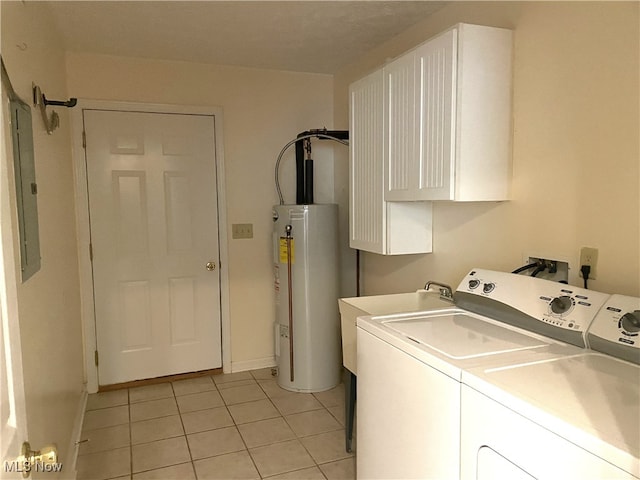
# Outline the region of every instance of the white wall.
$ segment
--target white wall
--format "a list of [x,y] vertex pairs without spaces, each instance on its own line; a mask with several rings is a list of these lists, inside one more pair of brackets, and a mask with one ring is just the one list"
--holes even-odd
[[[312,128],[333,127],[332,76],[307,74],[170,61],[162,61],[73,53],[67,53],[68,90],[79,98],[168,104],[221,106],[224,112],[224,140],[228,230],[230,236],[232,223],[254,223],[254,238],[238,240],[229,239],[229,262],[228,269],[230,282],[231,356],[234,369],[250,368],[273,360],[273,324],[275,317],[272,252],[272,207],[277,201],[274,179],[274,165],[281,148],[299,133]],[[333,146],[322,142],[313,142],[313,148],[316,171],[316,203],[333,202]],[[295,155],[292,146],[283,159],[281,171],[285,201],[295,203],[294,179]]]
[[[514,70],[513,194],[510,202],[463,204],[437,203],[434,207],[433,254],[392,257],[363,254],[363,294],[372,294],[415,290],[431,279],[456,285],[467,271],[475,266],[509,271],[521,265],[525,252],[570,259],[570,284],[580,285],[578,258],[582,245],[599,248],[598,277],[590,283],[590,289],[640,296],[640,201],[639,44],[639,4],[635,2],[452,2],[425,20],[370,53],[335,76],[335,126],[342,129],[348,125],[348,85],[384,62],[458,22],[476,23],[513,29],[515,33]],[[336,193],[344,212],[348,201],[346,194],[348,175],[345,162],[336,158]],[[354,276],[352,264],[348,275]]]
[[[41,270],[23,284],[18,280],[18,303],[27,407],[29,440],[35,449],[50,443],[57,443],[60,458],[64,463],[68,458],[73,427],[80,405],[83,387],[83,350],[81,336],[79,285],[69,125],[68,113],[63,109],[56,109],[60,116],[61,127],[51,135],[47,134],[39,111],[32,108],[36,176],[38,185],[38,209],[42,263]],[[1,2],[2,55],[14,88],[22,99],[31,104],[31,82],[39,84],[49,99],[67,99],[65,61],[60,38],[49,20],[46,6],[37,3]],[[67,464],[64,468],[68,479],[72,465]]]

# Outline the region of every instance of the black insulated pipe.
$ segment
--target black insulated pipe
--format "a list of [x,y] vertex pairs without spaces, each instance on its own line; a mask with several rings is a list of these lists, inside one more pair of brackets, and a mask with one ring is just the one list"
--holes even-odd
[[[305,203],[305,188],[304,165],[304,151],[303,140],[298,140],[295,145],[296,163],[296,204],[300,205]],[[302,132],[297,136],[298,138],[305,136],[306,132]]]
[[[305,160],[304,155],[305,150],[304,145],[304,140],[298,140],[295,145],[296,149],[296,204],[314,204],[314,181],[313,160],[309,158]],[[297,138],[316,134],[320,134],[330,136],[340,140],[349,140],[349,130],[337,130],[313,129],[298,134]],[[327,137],[317,137],[321,140],[327,140]]]
[[305,184],[305,188],[304,197],[305,199],[304,204],[310,205],[314,203],[314,192],[313,187],[314,181],[313,160],[309,158],[304,161],[305,166],[304,171]]
[[311,143],[311,139],[307,137],[304,141],[304,146],[306,153],[307,157],[304,164],[305,190],[304,199],[305,197],[305,204],[309,205],[314,203],[314,170],[313,161],[311,156],[312,152]]
[[[349,140],[349,130],[334,130],[318,129],[309,131],[310,134],[321,134],[329,136],[336,138],[340,140]],[[319,137],[320,140],[328,140],[325,138]]]

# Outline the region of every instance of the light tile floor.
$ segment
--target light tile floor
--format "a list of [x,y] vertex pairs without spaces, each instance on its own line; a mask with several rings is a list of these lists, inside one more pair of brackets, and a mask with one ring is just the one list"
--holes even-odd
[[355,479],[355,457],[344,450],[344,390],[342,384],[329,391],[312,394],[292,393],[280,388],[269,368],[248,372],[211,376],[90,395],[84,420],[82,440],[77,464],[78,480],[101,479],[160,479],[164,480],[215,479]]

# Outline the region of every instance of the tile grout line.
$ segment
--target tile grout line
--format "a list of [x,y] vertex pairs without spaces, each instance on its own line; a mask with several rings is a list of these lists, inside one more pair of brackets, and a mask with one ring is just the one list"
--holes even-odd
[[[319,470],[321,474],[325,479],[327,478],[324,474],[324,472],[320,468],[318,463],[304,443],[299,439],[305,437],[299,437],[298,435],[293,429],[285,417],[283,416],[284,421],[285,421],[296,437],[296,438],[305,451],[307,453],[314,463],[315,467]],[[305,412],[300,412],[303,413]]]
[[[220,397],[223,403],[221,406],[206,408],[198,410],[194,410],[189,412],[184,412],[185,414],[202,411],[215,409],[224,407],[227,413],[231,419],[236,430],[252,462],[254,461],[249,453],[247,445],[239,431],[236,423],[229,409],[229,405],[225,401],[218,386],[211,376],[212,382],[214,386],[214,390],[208,390],[201,392],[195,392],[193,395],[215,391]],[[182,412],[179,412],[188,447],[191,459],[191,463],[194,470],[194,474],[197,479],[197,473],[195,469],[195,460],[192,455],[190,445],[188,441],[188,438],[182,417]],[[217,427],[219,428],[214,428],[197,432],[193,432],[191,435],[199,434],[216,430],[218,430],[229,427]],[[203,460],[239,452],[229,452],[227,453],[223,453],[209,457],[204,457],[196,460]],[[255,470],[259,473],[257,466]],[[177,403],[177,396],[176,401]]]
[[[189,460],[184,462],[175,463],[167,466],[152,468],[135,473],[143,473],[165,468],[173,467],[179,465],[190,463],[195,477],[197,478],[194,462],[183,421],[182,420],[182,413],[181,413],[177,403],[177,396],[175,395],[175,391],[173,387],[173,382],[166,382],[171,384],[172,397],[153,398],[137,402],[138,404],[147,402],[172,398],[176,404],[177,412],[177,416],[179,416],[183,432],[183,435],[179,435],[171,437],[153,440],[152,441],[140,443],[136,445],[143,445],[165,440],[176,438],[183,436],[185,440],[189,454]],[[175,415],[166,415],[158,417],[153,417],[148,419],[140,420],[139,422],[151,421],[170,417]]]
[[[295,438],[298,442],[303,448],[309,457],[313,461],[314,465],[320,472],[323,477],[326,479],[328,479],[320,467],[318,463],[311,453],[300,439],[301,438],[292,427],[286,417],[277,406],[274,405],[277,410],[281,415],[281,417],[287,425],[292,432]],[[331,414],[321,401],[317,399],[312,392],[312,397],[326,410],[329,415],[333,418]],[[268,398],[271,402],[271,398],[260,384],[258,384]],[[292,472],[304,470],[306,468],[301,468],[303,469],[293,470]],[[316,411],[321,409],[311,410],[312,411]],[[305,412],[297,412],[300,413],[307,413]],[[284,443],[282,442],[275,442],[278,443]],[[292,473],[290,472],[284,472],[287,473]],[[273,443],[269,445],[276,444]]]
[[191,452],[191,448],[188,439],[182,416],[182,412],[180,410],[173,382],[169,382],[173,393],[173,397],[176,404],[176,409],[177,407],[179,417],[187,448],[189,454],[190,464],[195,478],[197,479],[197,475],[194,462],[192,453]]
[[128,422],[129,438],[130,462],[130,467],[129,478],[133,480],[133,449],[132,432],[131,409],[131,405],[130,392],[127,387],[127,405],[129,424]]
[[[241,438],[247,449],[247,452],[258,475],[262,480],[264,477],[260,471],[250,450],[246,444],[246,442],[240,431],[236,422],[236,419],[231,416],[235,426],[238,431]],[[261,391],[262,391],[267,398],[270,403],[277,409],[273,404],[266,393],[253,374],[250,372],[251,375]]]

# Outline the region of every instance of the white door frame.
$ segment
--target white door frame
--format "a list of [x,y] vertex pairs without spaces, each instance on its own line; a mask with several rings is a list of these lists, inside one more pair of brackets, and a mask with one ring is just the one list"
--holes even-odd
[[79,99],[77,105],[71,112],[72,140],[72,154],[74,174],[77,232],[79,259],[81,310],[83,330],[85,366],[87,389],[90,394],[98,391],[98,371],[94,358],[94,351],[97,350],[92,267],[89,253],[90,233],[88,187],[83,140],[83,109],[92,109],[153,113],[214,115],[215,119],[215,136],[217,183],[220,263],[222,361],[223,370],[226,374],[231,371],[231,354],[227,231],[223,139],[223,112],[221,107],[205,107],[106,101]]
[[[2,332],[0,342],[7,342],[9,349],[5,349],[1,361],[6,363],[7,378],[2,380],[8,382],[13,389],[9,394],[9,405],[2,405],[0,408],[9,410],[11,423],[15,429],[5,433],[4,425],[0,425],[3,436],[0,440],[0,478],[5,472],[4,460],[10,461],[18,458],[21,443],[28,440],[28,429],[22,358],[22,345],[20,331],[20,320],[18,304],[18,286],[21,278],[18,239],[16,196],[13,149],[13,141],[9,124],[11,116],[9,111],[8,98],[3,80],[0,110],[0,328]],[[13,435],[7,439],[7,433]]]

